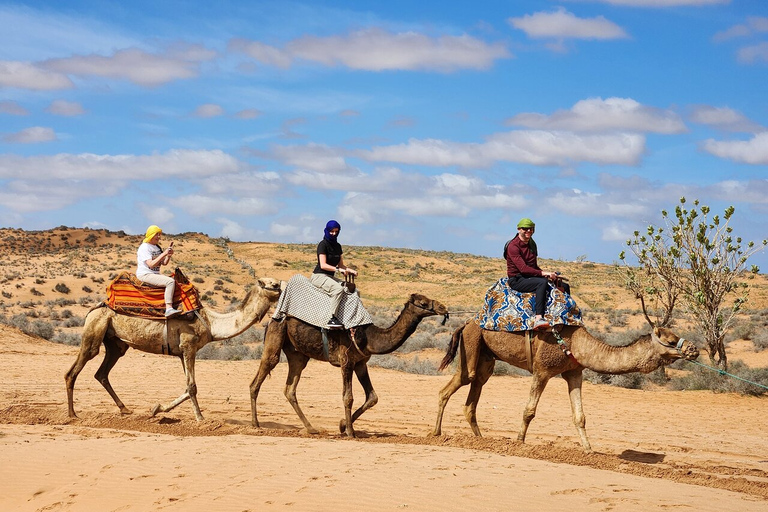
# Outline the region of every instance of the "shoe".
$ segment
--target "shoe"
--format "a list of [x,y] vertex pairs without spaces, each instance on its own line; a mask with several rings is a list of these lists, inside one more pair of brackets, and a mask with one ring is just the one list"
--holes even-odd
[[548,321],[542,318],[536,320],[533,326],[533,330],[545,330],[549,329],[550,325]]
[[326,325],[327,330],[328,329],[343,329],[344,327],[342,323],[337,319],[335,315],[331,317],[331,318]]
[[183,313],[183,311],[175,309],[176,308],[167,308],[165,311],[165,317],[168,318],[173,317],[182,313]]

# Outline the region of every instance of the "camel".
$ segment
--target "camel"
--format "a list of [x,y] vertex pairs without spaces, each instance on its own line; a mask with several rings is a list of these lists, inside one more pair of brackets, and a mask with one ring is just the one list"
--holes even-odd
[[65,376],[69,417],[76,418],[73,402],[73,393],[76,379],[86,363],[98,355],[102,342],[105,348],[105,357],[95,376],[113,399],[122,414],[132,414],[118,397],[109,381],[109,373],[119,359],[131,348],[154,354],[165,354],[178,356],[181,360],[187,386],[185,392],[168,405],[157,404],[153,409],[151,415],[171,410],[189,398],[192,403],[197,421],[203,420],[198,403],[194,366],[197,352],[209,342],[228,339],[243,332],[255,323],[261,320],[280,295],[280,282],[271,278],[258,279],[256,286],[250,290],[238,308],[230,312],[222,313],[202,308],[192,320],[177,318],[155,320],[118,314],[102,304],[90,310],[86,317],[79,353],[74,363]]
[[533,375],[529,398],[523,414],[523,423],[517,439],[524,443],[529,425],[535,416],[537,405],[545,387],[552,377],[560,375],[567,381],[574,425],[579,433],[583,450],[592,452],[585,428],[586,421],[581,400],[582,373],[585,368],[601,373],[620,374],[634,372],[647,373],[681,358],[692,360],[698,357],[699,351],[693,343],[678,336],[668,329],[655,327],[652,333],[643,336],[628,346],[616,347],[606,344],[594,337],[583,326],[563,326],[557,334],[563,343],[562,349],[558,344],[555,332],[538,332],[533,334],[530,351],[532,361],[528,362],[525,332],[484,331],[474,320],[469,320],[455,331],[445,357],[440,366],[441,370],[453,361],[457,353],[461,349],[458,367],[451,381],[439,392],[438,415],[432,436],[441,436],[442,417],[448,400],[462,386],[472,384],[464,408],[464,414],[476,436],[481,436],[476,417],[476,410],[483,386],[491,376],[497,359],[518,367],[532,370]]
[[[280,349],[284,352],[288,360],[289,370],[284,391],[285,396],[310,434],[320,433],[310,423],[299,406],[296,396],[296,390],[303,370],[310,359],[325,361],[341,368],[343,383],[343,400],[346,417],[340,421],[340,432],[354,438],[353,423],[367,410],[377,404],[378,398],[373,388],[368,371],[367,363],[372,354],[388,354],[399,348],[416,329],[423,318],[436,315],[448,315],[448,310],[443,304],[418,294],[412,294],[395,322],[388,328],[380,328],[373,324],[364,325],[352,330],[327,330],[327,344],[323,341],[321,329],[296,318],[288,316],[281,321],[271,321],[266,328],[264,349],[259,369],[250,386],[252,417],[252,425],[258,429],[257,400],[261,384],[279,361]],[[352,414],[353,397],[352,390],[352,376],[353,370],[365,392],[365,402]]]

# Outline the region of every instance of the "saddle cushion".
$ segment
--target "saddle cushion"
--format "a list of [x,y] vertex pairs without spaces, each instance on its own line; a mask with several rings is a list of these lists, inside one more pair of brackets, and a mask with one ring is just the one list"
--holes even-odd
[[[318,327],[325,327],[330,317],[332,304],[330,297],[311,283],[308,278],[301,274],[296,274],[289,280],[278,301],[273,315],[274,319],[279,320],[288,315]],[[346,328],[355,327],[374,323],[371,316],[363,306],[358,292],[356,289],[353,293],[343,293],[338,313],[338,317]]]
[[[127,272],[122,272],[107,285],[107,306],[119,314],[148,318],[165,318],[164,314],[166,307],[164,298],[165,288],[148,285],[139,280],[135,274]],[[178,267],[173,276],[176,282],[173,305],[184,312],[190,312],[202,307],[198,291],[189,281]]]
[[[532,329],[535,319],[535,293],[522,293],[511,289],[507,284],[508,278],[504,277],[487,290],[485,297],[483,309],[473,318],[483,329],[495,331],[523,331]],[[581,312],[574,299],[569,295],[550,284],[549,294],[545,317],[552,325],[583,325]]]

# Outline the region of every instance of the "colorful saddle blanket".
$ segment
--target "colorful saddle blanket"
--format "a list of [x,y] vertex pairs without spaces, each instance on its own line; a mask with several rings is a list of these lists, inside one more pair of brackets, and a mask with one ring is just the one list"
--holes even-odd
[[[278,301],[272,318],[280,320],[287,315],[292,316],[317,327],[324,327],[330,318],[331,310],[331,298],[311,283],[305,275],[297,274],[289,280]],[[350,293],[344,293],[342,298],[337,316],[346,328],[354,327],[373,323],[371,316],[363,306],[358,291]]]
[[[486,293],[483,309],[473,318],[482,329],[497,331],[523,331],[532,329],[535,318],[535,294],[518,292],[509,288],[507,284],[508,277],[501,279],[490,288]],[[581,311],[572,297],[550,284],[549,294],[545,317],[552,325],[560,324],[567,325],[583,325]]]
[[[152,286],[144,283],[138,279],[134,273],[122,272],[107,285],[107,306],[119,314],[156,319],[163,318],[166,307],[164,297],[165,288]],[[196,310],[202,307],[198,291],[189,281],[178,267],[173,276],[176,282],[173,305],[185,313]]]

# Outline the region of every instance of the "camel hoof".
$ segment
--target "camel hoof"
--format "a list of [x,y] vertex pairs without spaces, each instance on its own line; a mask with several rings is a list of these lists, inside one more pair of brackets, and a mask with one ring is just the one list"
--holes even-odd
[[317,429],[313,427],[307,427],[306,429],[307,433],[312,435],[316,435],[321,433],[320,430]]
[[341,421],[340,419],[339,430],[341,434],[342,432],[342,434],[346,432],[346,422],[343,418]]
[[158,405],[155,405],[151,412],[151,417],[154,417],[157,413],[162,411],[162,405],[160,404],[156,404]]
[[120,409],[121,416],[122,415],[129,415],[133,414],[133,411],[127,408],[124,407]]

